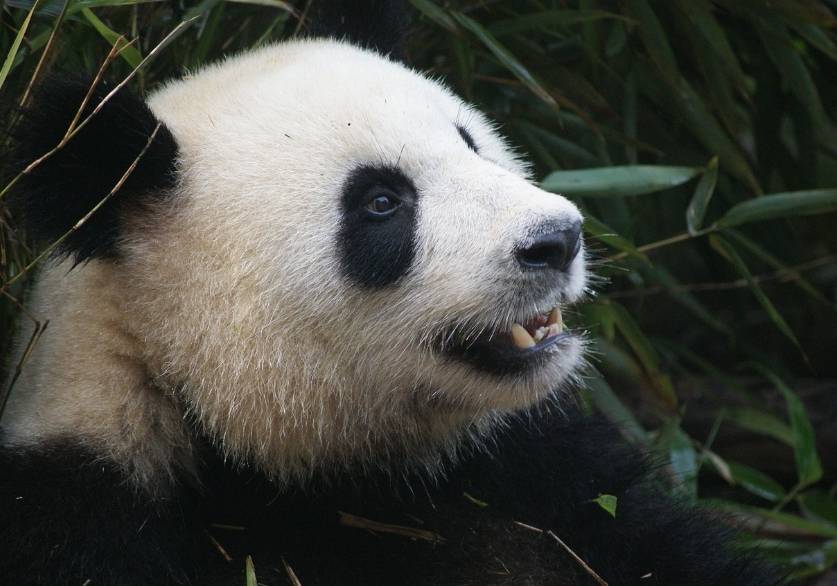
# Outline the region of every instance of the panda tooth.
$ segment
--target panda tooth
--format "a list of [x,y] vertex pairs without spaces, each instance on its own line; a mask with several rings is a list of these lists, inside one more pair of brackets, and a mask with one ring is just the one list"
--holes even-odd
[[560,322],[552,324],[548,327],[547,337],[555,336],[563,332],[563,324]]
[[547,325],[550,326],[557,324],[559,325],[559,328],[561,328],[563,324],[562,319],[562,314],[560,309],[557,305],[551,312],[549,316],[547,321]]
[[511,331],[512,339],[515,346],[521,349],[526,349],[535,346],[535,341],[525,328],[519,324],[516,323],[512,326]]

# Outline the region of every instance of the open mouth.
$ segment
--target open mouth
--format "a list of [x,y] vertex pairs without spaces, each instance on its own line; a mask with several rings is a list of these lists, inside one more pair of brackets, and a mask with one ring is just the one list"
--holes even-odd
[[522,323],[514,323],[508,332],[485,333],[475,337],[448,335],[449,343],[445,345],[443,352],[451,357],[468,362],[482,370],[500,375],[519,374],[536,368],[542,365],[571,340],[573,334],[565,329],[561,308],[557,306],[547,313],[536,315]]

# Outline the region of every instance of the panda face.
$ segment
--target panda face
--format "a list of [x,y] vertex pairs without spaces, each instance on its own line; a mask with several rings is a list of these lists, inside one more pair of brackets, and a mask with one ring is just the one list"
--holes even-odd
[[338,463],[406,453],[427,461],[439,445],[454,445],[462,433],[481,433],[503,414],[532,405],[563,385],[581,361],[582,339],[562,328],[560,310],[580,296],[585,286],[585,259],[580,235],[581,215],[571,202],[533,186],[526,169],[482,115],[435,82],[375,54],[333,41],[300,41],[237,57],[167,86],[148,101],[154,113],[171,130],[180,151],[177,199],[132,224],[125,238],[125,272],[133,277],[131,314],[148,347],[147,361],[181,394],[203,425],[233,456],[253,460],[277,476],[304,474],[303,462]]

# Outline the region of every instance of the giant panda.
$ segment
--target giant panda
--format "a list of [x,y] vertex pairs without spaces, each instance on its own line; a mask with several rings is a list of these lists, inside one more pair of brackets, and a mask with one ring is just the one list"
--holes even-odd
[[[116,86],[59,77],[43,85],[17,130],[12,174],[57,145],[83,102],[82,127],[66,145],[21,177],[10,201],[30,236],[60,245],[40,270],[27,299],[28,313],[50,323],[36,344],[27,350],[32,328],[24,324],[11,365],[22,363],[0,422],[0,575],[3,583],[50,585],[244,584],[244,556],[250,556],[260,584],[753,585],[779,584],[775,571],[734,548],[734,536],[718,521],[667,496],[662,477],[609,425],[575,407],[571,391],[584,360],[584,336],[563,326],[562,312],[583,297],[587,284],[581,214],[569,200],[538,189],[527,168],[484,115],[433,80],[399,62],[405,6],[380,1],[331,3],[314,18],[309,37],[252,50],[170,82],[143,100]],[[614,516],[594,502],[602,493],[618,498]]]

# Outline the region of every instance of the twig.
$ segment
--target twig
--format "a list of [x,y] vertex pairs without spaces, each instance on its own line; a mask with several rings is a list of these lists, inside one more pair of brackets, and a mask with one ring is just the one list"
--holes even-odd
[[[669,288],[657,286],[640,289],[608,293],[608,298],[625,298],[659,294],[663,293],[717,291],[733,290],[750,287],[750,281],[742,278],[726,282],[712,282],[687,284]],[[752,283],[762,283],[777,280],[785,280],[785,282],[792,282],[797,280],[801,277],[799,273],[831,264],[837,263],[837,254],[810,260],[799,264],[774,271],[757,275],[752,278]]]
[[339,523],[345,526],[369,530],[369,531],[394,534],[413,539],[419,539],[435,543],[440,543],[446,540],[440,535],[431,531],[391,524],[382,523],[340,511],[339,512]]
[[209,539],[228,564],[234,560],[228,553],[225,549],[212,535],[207,529],[205,532]]
[[64,0],[62,9],[56,20],[47,42],[19,103],[21,107],[25,106],[35,82],[40,72],[53,45],[56,34],[65,17],[67,9],[69,5],[69,0]]
[[608,586],[608,583],[596,572],[577,554],[551,530],[544,530],[515,520],[514,523],[528,530],[541,534],[545,534],[557,542],[600,586]]
[[288,577],[291,582],[293,586],[302,586],[301,582],[292,568],[285,559],[283,556],[281,560]]
[[[715,227],[711,227],[697,232],[693,234],[686,232],[661,240],[637,247],[636,250],[641,253],[649,252],[659,248],[667,246],[695,238],[708,234],[715,231]],[[627,257],[630,254],[627,252],[621,252],[617,254],[606,258],[610,261],[620,260]]]
[[74,225],[73,227],[52,243],[18,273],[0,287],[0,292],[4,291],[11,285],[18,280],[30,270],[45,257],[52,253],[56,248],[74,232],[83,226],[96,211],[97,211],[118,192],[134,170],[154,140],[162,124],[159,120],[143,148],[128,168],[108,194],[103,198]]

